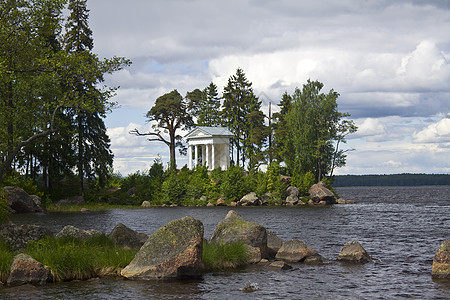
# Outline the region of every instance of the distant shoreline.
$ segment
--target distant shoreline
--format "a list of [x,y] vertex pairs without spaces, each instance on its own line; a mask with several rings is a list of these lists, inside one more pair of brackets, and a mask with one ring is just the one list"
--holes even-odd
[[440,186],[450,185],[450,174],[419,174],[406,173],[402,174],[376,175],[335,175],[332,187],[375,186],[433,186],[431,185]]

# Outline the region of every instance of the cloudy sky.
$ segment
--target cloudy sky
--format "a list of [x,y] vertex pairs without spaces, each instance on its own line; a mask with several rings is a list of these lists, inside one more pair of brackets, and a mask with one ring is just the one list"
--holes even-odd
[[[336,174],[446,173],[450,173],[450,0],[423,1],[405,0],[338,0],[311,1],[279,0],[89,0],[90,25],[94,35],[94,52],[101,57],[123,56],[132,60],[134,65],[106,78],[106,84],[120,87],[114,100],[120,105],[105,120],[115,156],[114,169],[124,175],[140,170],[147,170],[157,156],[168,161],[168,147],[127,133],[136,127],[141,131],[151,130],[144,116],[159,96],[176,88],[182,94],[197,88],[203,89],[212,81],[218,86],[221,93],[229,78],[240,66],[253,84],[255,94],[260,96],[266,111],[268,102],[278,103],[283,92],[293,93],[295,87],[301,87],[309,78],[324,83],[324,93],[332,89],[340,93],[338,103],[340,112],[349,112],[359,128],[358,132],[350,137],[345,147],[355,150],[348,153],[347,166],[338,170]],[[187,159],[178,155],[177,160],[178,166],[186,165]]]

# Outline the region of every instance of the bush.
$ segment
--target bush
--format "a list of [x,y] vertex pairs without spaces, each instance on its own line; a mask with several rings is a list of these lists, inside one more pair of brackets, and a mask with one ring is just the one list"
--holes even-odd
[[239,200],[245,195],[251,191],[248,186],[249,177],[245,175],[243,168],[237,166],[231,165],[227,170],[224,175],[223,181],[220,188],[221,194],[225,196],[226,200],[228,203]]
[[221,271],[229,269],[235,269],[244,266],[248,264],[248,254],[247,247],[244,243],[240,242],[227,243],[227,244],[219,243],[209,243],[204,240],[203,247],[203,261],[206,271]]
[[9,207],[7,203],[6,195],[4,190],[0,185],[0,224],[4,223],[4,222],[8,221],[9,217]]
[[308,191],[311,186],[315,184],[315,175],[308,171],[307,173],[301,175],[295,174],[293,176],[291,182],[291,184],[299,188],[300,192],[300,194],[304,196],[308,194]]

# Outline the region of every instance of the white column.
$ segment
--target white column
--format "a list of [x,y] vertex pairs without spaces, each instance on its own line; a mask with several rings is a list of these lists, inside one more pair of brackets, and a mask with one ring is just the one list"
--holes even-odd
[[198,161],[198,145],[194,145],[194,165],[193,167],[194,169],[197,165]]
[[212,159],[211,170],[214,170],[216,167],[215,163],[216,161],[215,146],[215,144],[212,144]]
[[225,170],[227,170],[230,165],[230,157],[229,150],[230,152],[229,145],[230,144],[224,144],[224,145],[223,149],[224,147],[225,157]]
[[188,155],[189,165],[189,169],[192,170],[192,147],[194,146],[189,145],[188,148],[189,146]]
[[206,155],[205,164],[207,168],[208,169],[209,169],[211,165],[210,162],[210,145],[208,144],[205,145],[206,149],[206,153],[205,153]]

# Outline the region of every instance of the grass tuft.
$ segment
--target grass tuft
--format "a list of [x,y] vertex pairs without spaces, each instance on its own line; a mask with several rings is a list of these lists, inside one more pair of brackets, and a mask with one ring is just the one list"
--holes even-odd
[[1,239],[0,240],[0,282],[4,282],[5,283],[9,275],[10,266],[11,266],[15,253],[11,251],[9,246],[7,242]]
[[24,252],[43,264],[50,268],[55,281],[84,280],[101,275],[105,275],[105,270],[114,270],[124,267],[129,264],[134,257],[138,249],[126,249],[115,246],[109,238],[104,236],[98,236],[86,241],[82,241],[68,237],[63,238],[47,237],[36,242],[30,242]]
[[241,242],[236,242],[224,244],[222,243],[211,243],[204,241],[203,246],[203,262],[205,266],[206,271],[220,271],[239,268],[244,266],[248,264],[248,253],[247,248],[245,244]]

